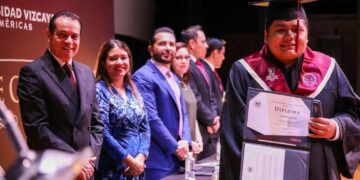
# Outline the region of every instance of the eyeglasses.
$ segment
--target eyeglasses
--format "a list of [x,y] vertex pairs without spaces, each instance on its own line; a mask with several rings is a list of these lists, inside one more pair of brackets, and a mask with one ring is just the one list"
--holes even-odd
[[189,56],[175,56],[175,59],[178,60],[182,60],[185,59],[183,60],[189,61],[191,57]]

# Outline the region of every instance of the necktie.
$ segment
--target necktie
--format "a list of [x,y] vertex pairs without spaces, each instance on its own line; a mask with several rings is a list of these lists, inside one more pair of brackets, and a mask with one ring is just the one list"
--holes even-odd
[[77,83],[74,72],[72,69],[71,65],[69,63],[65,63],[63,67],[65,69],[66,73],[70,80],[71,84],[75,90],[76,88],[77,90]]
[[209,79],[207,75],[206,71],[203,65],[204,64],[202,64],[200,59],[199,58],[196,62],[196,64],[201,73],[205,79],[207,84],[209,85]]
[[182,137],[183,123],[182,111],[181,107],[180,98],[180,90],[175,80],[171,75],[171,74],[170,70],[166,72],[167,80],[169,82],[170,86],[171,87],[176,99],[176,102],[179,113],[179,129],[178,133],[179,137]]
[[218,81],[220,92],[223,92],[223,87],[222,82],[216,70],[214,70],[214,73]]

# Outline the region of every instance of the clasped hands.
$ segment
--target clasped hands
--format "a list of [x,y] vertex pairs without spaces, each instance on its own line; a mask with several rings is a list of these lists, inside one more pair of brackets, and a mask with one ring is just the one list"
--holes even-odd
[[94,169],[95,165],[96,157],[92,157],[90,158],[82,164],[82,168],[80,173],[76,178],[76,180],[85,180],[90,179],[90,178],[93,174],[94,173]]
[[178,142],[178,146],[175,152],[175,154],[178,159],[183,161],[184,159],[185,161],[186,156],[189,151],[189,142],[186,140],[179,140]]
[[126,176],[130,176],[134,177],[138,176],[142,173],[144,172],[146,165],[145,167],[145,162],[146,158],[143,154],[139,154],[134,158],[128,154],[127,158],[123,162],[129,166],[124,170],[124,175]]
[[198,154],[203,151],[203,147],[202,143],[194,141],[193,140],[191,144],[192,148],[192,152],[195,154]]
[[217,132],[219,130],[220,126],[220,117],[218,116],[217,115],[214,119],[214,123],[211,125],[207,126],[207,130],[209,134],[213,134]]

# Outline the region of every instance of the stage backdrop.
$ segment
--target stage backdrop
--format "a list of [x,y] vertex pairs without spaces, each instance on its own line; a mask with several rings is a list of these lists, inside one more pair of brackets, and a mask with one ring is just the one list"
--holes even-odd
[[[1,0],[0,3],[0,89],[0,99],[4,101],[8,108],[14,113],[22,132],[23,130],[19,109],[18,98],[16,94],[19,70],[25,63],[30,62],[43,54],[48,46],[46,34],[46,29],[52,15],[57,11],[66,10],[74,12],[80,16],[83,22],[82,34],[81,36],[80,49],[75,59],[94,68],[96,59],[97,52],[101,44],[106,40],[114,37],[114,19],[113,0],[107,0],[103,1],[97,0],[68,0],[54,1],[32,0]],[[15,151],[8,136],[4,128],[0,126],[0,164],[6,171],[15,159]]]

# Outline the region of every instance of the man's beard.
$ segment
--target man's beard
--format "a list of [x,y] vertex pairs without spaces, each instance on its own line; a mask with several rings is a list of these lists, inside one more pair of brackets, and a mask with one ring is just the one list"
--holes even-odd
[[156,61],[163,64],[170,64],[171,62],[171,60],[169,61],[163,59],[160,54],[154,54],[152,58]]

